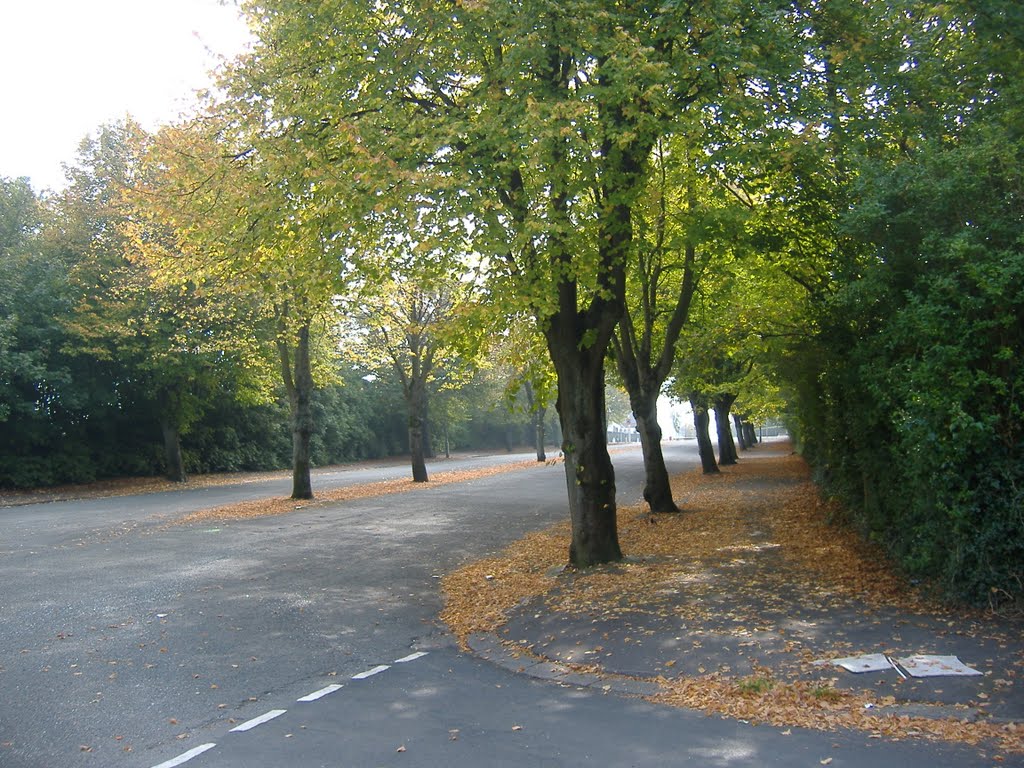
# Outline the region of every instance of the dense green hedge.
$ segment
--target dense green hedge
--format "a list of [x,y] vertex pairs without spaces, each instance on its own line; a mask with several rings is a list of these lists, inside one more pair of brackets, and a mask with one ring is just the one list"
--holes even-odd
[[859,205],[847,220],[851,235],[874,246],[855,279],[847,279],[822,311],[820,335],[802,348],[800,362],[793,362],[804,449],[829,489],[845,501],[853,522],[869,536],[884,544],[908,573],[938,585],[947,596],[975,604],[1024,602],[1024,210],[1024,142],[980,130],[958,144],[935,147],[896,169],[864,168]]

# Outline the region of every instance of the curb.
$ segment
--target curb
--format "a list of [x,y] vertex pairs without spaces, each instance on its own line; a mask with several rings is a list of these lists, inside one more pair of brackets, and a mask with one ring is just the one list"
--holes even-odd
[[534,679],[631,696],[645,697],[654,695],[661,691],[661,686],[654,682],[612,674],[600,674],[578,671],[564,664],[513,650],[495,635],[490,633],[476,633],[467,637],[467,646],[477,657],[514,673],[525,675]]
[[[581,672],[562,663],[534,655],[526,650],[518,651],[492,633],[475,633],[467,638],[467,646],[476,657],[516,674],[521,674],[538,680],[636,697],[650,697],[662,691],[660,684],[651,681],[612,673]],[[906,716],[937,720],[957,720],[965,722],[979,722],[983,717],[982,712],[975,708],[966,708],[953,705],[939,705],[908,701],[892,705],[874,708],[876,714],[893,717]],[[984,718],[994,723],[1015,721],[999,718]]]

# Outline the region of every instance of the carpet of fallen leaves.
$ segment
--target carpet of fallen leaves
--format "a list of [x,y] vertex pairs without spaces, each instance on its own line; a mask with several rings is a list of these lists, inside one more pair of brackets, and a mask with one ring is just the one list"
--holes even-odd
[[[15,506],[73,500],[101,498],[228,485],[236,485],[291,478],[291,470],[272,470],[268,471],[240,471],[190,475],[185,483],[173,482],[161,477],[129,477],[108,479],[84,483],[28,489],[0,488],[0,507]],[[395,457],[391,459],[376,459],[353,462],[341,465],[318,467],[312,471],[314,487],[318,475],[351,468],[408,465],[408,457]]]
[[80,484],[73,484],[24,490],[0,489],[0,507],[13,506],[74,500],[112,497],[233,484],[239,484],[286,477],[286,472],[240,472],[197,475],[191,476],[185,484],[172,482],[161,477],[135,477],[111,479]]
[[304,500],[273,498],[242,502],[195,511],[174,521],[173,525],[252,518],[285,514],[296,510],[316,508],[330,504],[385,495],[411,492],[503,473],[537,467],[539,462],[528,460],[468,470],[455,470],[432,473],[428,483],[418,483],[406,478],[382,481],[320,491],[314,499]]
[[[884,556],[851,533],[827,522],[837,512],[820,496],[801,457],[782,451],[747,460],[709,477],[696,470],[672,478],[674,495],[685,513],[678,515],[651,515],[642,504],[619,506],[618,515],[620,543],[627,557],[621,562],[579,572],[562,567],[567,558],[569,532],[567,523],[526,536],[498,555],[471,563],[445,576],[441,584],[447,601],[441,617],[464,646],[470,634],[500,631],[512,610],[533,600],[543,600],[549,610],[575,616],[599,616],[606,619],[663,609],[667,597],[683,585],[694,596],[716,587],[709,575],[759,549],[771,548],[785,567],[771,569],[735,597],[737,615],[742,616],[744,596],[778,608],[782,593],[796,591],[821,605],[897,606],[902,610],[942,615],[946,610],[915,593],[892,569],[886,569]],[[1016,723],[964,722],[955,718],[929,718],[877,713],[892,702],[870,691],[842,690],[822,681],[784,678],[765,668],[752,676],[723,673],[654,677],[663,691],[654,700],[753,722],[820,729],[859,728],[878,738],[934,738],[976,745],[994,745],[1006,752],[1024,752],[1024,726]],[[698,623],[714,618],[704,600],[672,601],[670,609],[687,622]],[[752,605],[748,619],[753,626],[761,619]],[[516,644],[515,651],[538,652]],[[803,662],[812,660],[808,649]]]
[[[287,470],[229,472],[190,475],[185,483],[173,482],[162,477],[130,477],[107,479],[86,483],[27,489],[0,489],[0,507],[85,499],[103,498],[170,491],[189,490],[199,488],[244,484],[289,478],[292,474]],[[336,471],[339,466],[314,469],[314,482],[317,473]],[[380,462],[358,462],[364,465],[371,466]],[[344,465],[351,468],[357,464]]]

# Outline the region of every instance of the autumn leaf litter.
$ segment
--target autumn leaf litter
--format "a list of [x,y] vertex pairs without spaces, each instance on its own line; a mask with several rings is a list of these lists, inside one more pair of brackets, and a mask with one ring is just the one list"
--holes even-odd
[[[909,614],[950,619],[976,628],[984,625],[976,616],[956,614],[927,600],[888,567],[881,552],[827,521],[840,512],[821,497],[803,461],[796,455],[767,454],[726,469],[719,476],[704,476],[698,470],[672,478],[674,495],[686,512],[680,515],[650,515],[642,505],[619,506],[618,522],[620,541],[627,558],[622,562],[579,572],[564,568],[569,532],[567,523],[527,535],[496,556],[471,562],[442,579],[446,602],[441,618],[465,646],[473,633],[501,634],[512,614],[524,606],[607,622],[626,621],[640,614],[665,615],[669,610],[682,625],[714,624],[719,631],[734,632],[737,646],[757,646],[756,636],[786,637],[765,616],[785,615],[787,599],[795,593],[820,606],[869,611],[893,606]],[[1009,753],[1024,753],[1024,726],[1015,722],[968,721],[966,715],[920,717],[900,714],[893,698],[871,690],[851,690],[835,686],[833,678],[805,674],[819,654],[831,649],[830,658],[863,651],[834,636],[811,648],[787,638],[781,648],[793,659],[789,665],[760,666],[755,658],[746,674],[740,674],[741,663],[695,673],[665,674],[650,678],[660,685],[655,701],[751,722],[826,730],[860,728],[874,738],[930,738],[993,748]],[[738,564],[746,583],[717,583]],[[510,643],[513,653],[543,656],[543,649]],[[597,654],[572,668],[593,671]],[[1002,673],[1013,679],[1024,665]],[[674,659],[666,664],[666,673],[676,672]],[[727,622],[718,614],[728,604]],[[765,559],[770,567],[750,566]]]

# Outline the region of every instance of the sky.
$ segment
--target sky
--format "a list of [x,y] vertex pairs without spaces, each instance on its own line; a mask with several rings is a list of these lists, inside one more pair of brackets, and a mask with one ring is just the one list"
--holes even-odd
[[250,36],[234,5],[216,0],[0,0],[0,177],[29,177],[36,192],[65,186],[62,164],[74,161],[80,141],[102,124],[119,120],[130,114],[149,130],[175,119],[193,103],[193,94],[211,83],[208,74],[223,57],[232,58],[244,50]]

